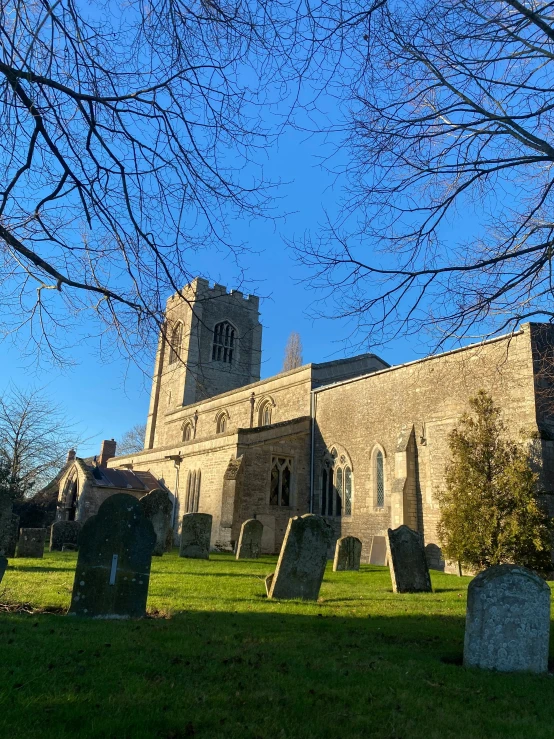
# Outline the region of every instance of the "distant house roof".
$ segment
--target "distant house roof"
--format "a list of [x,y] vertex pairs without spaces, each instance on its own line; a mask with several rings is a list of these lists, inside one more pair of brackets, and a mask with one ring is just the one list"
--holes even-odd
[[134,471],[126,469],[105,468],[96,466],[92,468],[92,473],[95,483],[99,487],[111,487],[123,489],[131,489],[137,491],[144,491],[148,492],[161,486],[159,482],[149,471]]

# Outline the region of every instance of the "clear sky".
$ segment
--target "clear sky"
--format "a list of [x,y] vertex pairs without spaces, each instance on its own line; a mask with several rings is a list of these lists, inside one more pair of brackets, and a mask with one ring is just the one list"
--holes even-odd
[[[285,240],[316,229],[324,221],[325,211],[336,214],[340,195],[340,185],[319,166],[321,156],[327,153],[323,140],[290,130],[268,154],[266,174],[285,183],[278,188],[280,211],[290,213],[285,219],[275,223],[239,221],[233,224],[234,239],[246,242],[254,252],[243,260],[249,279],[255,281],[256,288],[252,290],[261,296],[261,318],[264,329],[263,340],[262,378],[281,371],[284,347],[291,331],[299,331],[303,343],[305,363],[324,361],[371,350],[393,364],[409,361],[427,353],[426,348],[416,337],[384,347],[349,347],[345,342],[353,328],[341,320],[314,320],[309,316],[310,306],[319,296],[299,281],[306,273],[294,262],[294,256],[285,245]],[[54,402],[60,402],[76,423],[80,435],[88,440],[77,449],[80,456],[95,454],[102,438],[117,438],[134,424],[146,422],[153,358],[149,353],[136,358],[141,369],[105,354],[99,357],[97,345],[90,341],[77,346],[72,354],[76,365],[68,370],[37,371],[27,366],[16,346],[3,342],[3,360],[0,364],[0,389],[12,383],[21,388],[31,386],[45,387]],[[233,289],[237,270],[230,260],[222,260],[219,254],[201,253],[195,257],[194,271]]]

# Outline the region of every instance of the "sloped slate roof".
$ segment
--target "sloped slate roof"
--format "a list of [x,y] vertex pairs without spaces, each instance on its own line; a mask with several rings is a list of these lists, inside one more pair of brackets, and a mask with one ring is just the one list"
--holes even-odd
[[149,472],[135,471],[124,469],[107,468],[93,467],[92,472],[95,484],[99,487],[112,487],[150,492],[152,490],[160,487],[160,482]]

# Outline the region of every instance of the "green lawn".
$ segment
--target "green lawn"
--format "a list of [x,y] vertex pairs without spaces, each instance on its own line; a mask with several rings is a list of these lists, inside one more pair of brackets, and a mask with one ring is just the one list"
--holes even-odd
[[[40,560],[13,560],[0,587],[0,633],[2,676],[0,683],[0,728],[2,737],[31,739],[90,737],[122,739],[194,737],[256,739],[401,737],[407,739],[457,737],[552,737],[554,733],[554,682],[551,676],[505,675],[461,668],[467,579],[433,573],[434,595],[393,595],[386,568],[363,566],[359,573],[332,573],[329,565],[318,603],[274,602],[266,600],[263,578],[273,570],[276,558],[237,562],[229,555],[212,555],[210,562],[180,559],[176,553],[153,559],[148,608],[155,618],[123,622],[81,620],[61,615],[69,604],[76,554],[55,552]],[[27,604],[25,613],[8,609],[7,604]]]

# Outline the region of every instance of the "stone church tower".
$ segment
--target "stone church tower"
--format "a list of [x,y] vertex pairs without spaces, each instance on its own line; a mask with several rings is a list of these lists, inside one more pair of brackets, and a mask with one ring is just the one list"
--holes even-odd
[[239,291],[227,292],[225,287],[217,284],[211,287],[206,279],[196,278],[179,292],[168,299],[166,311],[167,321],[165,330],[160,336],[156,359],[145,441],[145,449],[155,448],[161,441],[159,433],[165,415],[178,408],[192,405],[203,400],[260,380],[262,328],[259,319],[259,298],[251,295],[246,297]]

